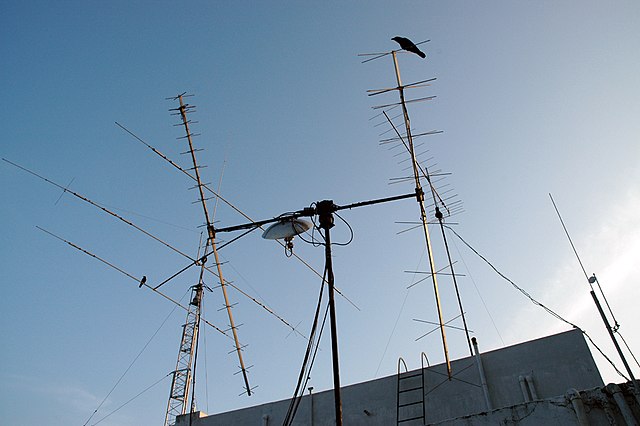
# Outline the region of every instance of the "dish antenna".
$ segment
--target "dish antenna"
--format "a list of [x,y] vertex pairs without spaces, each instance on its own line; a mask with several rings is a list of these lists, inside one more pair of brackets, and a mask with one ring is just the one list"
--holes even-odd
[[287,218],[273,224],[266,229],[262,235],[262,238],[272,240],[284,239],[285,243],[285,253],[289,258],[293,253],[293,238],[297,235],[304,233],[312,227],[312,223],[296,218]]

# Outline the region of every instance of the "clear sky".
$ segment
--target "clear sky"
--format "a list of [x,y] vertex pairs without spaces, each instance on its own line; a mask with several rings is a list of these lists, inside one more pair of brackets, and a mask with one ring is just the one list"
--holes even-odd
[[[371,106],[396,101],[395,93],[369,99],[365,90],[393,86],[395,79],[390,57],[363,64],[357,54],[398,48],[391,38],[399,34],[421,42],[428,59],[406,54],[398,55],[404,82],[435,78],[432,86],[413,91],[410,96],[438,96],[431,102],[410,105],[415,131],[444,130],[442,134],[424,139],[425,161],[450,174],[445,181],[464,204],[464,212],[449,219],[459,234],[531,295],[581,327],[622,368],[591,301],[585,280],[547,195],[552,192],[589,274],[596,272],[629,346],[639,352],[640,200],[640,5],[634,1],[560,1],[165,2],[5,1],[0,4],[1,155],[106,206],[183,251],[196,255],[203,217],[190,181],[117,126],[118,122],[179,163],[188,166],[182,134],[167,110],[177,104],[164,99],[185,91],[195,95],[199,158],[206,181],[254,219],[269,218],[327,198],[341,204],[412,192],[411,183],[389,185],[389,179],[408,174],[399,156],[377,144],[384,129]],[[131,274],[158,283],[189,263],[184,258],[99,210],[4,162],[0,163],[1,298],[0,412],[6,423],[61,425],[83,424],[146,344],[143,352],[89,424],[93,424],[153,384],[162,380],[99,425],[161,424],[171,383],[165,376],[174,369],[184,312],[117,272],[35,228],[41,226],[102,257]],[[334,247],[335,283],[360,309],[340,297],[337,302],[342,381],[345,385],[395,373],[399,355],[415,369],[424,350],[433,364],[444,360],[437,332],[417,341],[431,327],[412,319],[437,320],[432,289],[427,281],[406,289],[420,277],[402,271],[428,269],[420,231],[397,234],[407,227],[396,222],[417,220],[418,206],[410,200],[343,212],[355,235],[352,244]],[[230,290],[235,313],[255,395],[244,397],[230,340],[207,328],[199,354],[197,401],[202,411],[217,412],[289,397],[293,391],[306,341],[243,295]],[[529,302],[449,233],[467,320],[483,351],[569,329]],[[222,250],[227,278],[308,334],[320,282],[314,274],[255,232]],[[332,387],[328,329],[309,384],[318,391]],[[226,329],[219,288],[205,295],[205,317]],[[198,278],[194,270],[164,286],[166,293],[180,300]],[[317,270],[323,270],[323,250],[298,241],[294,250]],[[458,315],[451,283],[441,278],[445,320]],[[463,332],[447,331],[452,358],[468,355]],[[246,221],[222,203],[215,211],[218,227]],[[592,347],[605,382],[623,381]],[[437,267],[446,265],[437,228],[432,229]],[[348,239],[348,228],[338,219],[332,238],[338,242]]]

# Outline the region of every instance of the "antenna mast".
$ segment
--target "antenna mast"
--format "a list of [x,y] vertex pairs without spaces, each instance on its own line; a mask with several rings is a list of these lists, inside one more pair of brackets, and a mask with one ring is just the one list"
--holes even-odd
[[[408,148],[411,159],[415,183],[415,187],[418,203],[420,207],[420,218],[425,240],[427,252],[430,264],[430,269],[438,315],[439,324],[448,375],[451,380],[451,367],[442,312],[440,297],[436,275],[437,275],[429,232],[424,199],[424,192],[421,186],[420,175],[413,142],[410,125],[410,121],[406,105],[404,94],[404,87],[401,80],[399,66],[396,51],[391,51],[394,64],[398,88],[405,126]],[[431,186],[430,178],[425,165],[426,178]],[[437,206],[435,195],[432,191],[434,202]]]
[[[619,355],[628,374],[635,393],[636,399],[640,400],[640,389],[632,371],[620,346],[615,336],[620,326],[616,320],[597,279],[596,275],[588,276],[563,220],[558,208],[550,192],[549,194],[550,198],[564,231],[590,287],[590,295],[591,295],[607,331]],[[608,307],[615,324],[612,328],[593,287],[593,283],[597,283]],[[630,348],[627,346],[630,352]]]
[[[193,112],[194,106],[184,103],[183,97],[188,96],[184,93],[172,99],[179,100],[180,106],[170,111],[177,111],[176,115],[180,115],[186,134],[183,138],[187,139],[199,194],[199,200],[203,210],[208,237],[205,246],[204,254],[200,262],[201,270],[199,283],[192,288],[192,300],[184,327],[183,334],[178,355],[178,360],[172,383],[165,421],[165,426],[170,426],[175,424],[176,415],[187,414],[189,395],[194,392],[191,382],[195,383],[195,378],[191,371],[195,371],[194,358],[197,345],[203,290],[204,285],[202,278],[207,260],[207,254],[213,253],[224,301],[229,320],[229,325],[232,332],[236,351],[238,357],[247,395],[252,395],[242,354],[242,348],[238,339],[237,330],[233,317],[226,287],[226,282],[223,277],[221,266],[215,240],[215,231],[208,211],[202,183],[192,141],[193,134],[189,128],[190,121],[187,117],[187,112]],[[195,408],[193,402],[190,408],[192,412]]]

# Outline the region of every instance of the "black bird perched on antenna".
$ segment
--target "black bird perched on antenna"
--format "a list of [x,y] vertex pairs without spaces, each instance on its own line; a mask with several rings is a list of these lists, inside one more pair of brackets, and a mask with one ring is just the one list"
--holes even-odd
[[146,284],[147,279],[146,275],[145,277],[144,275],[140,281],[139,288],[140,288],[144,285]]
[[391,39],[397,42],[403,50],[414,53],[421,57],[421,58],[425,58],[426,56],[412,41],[404,37],[397,36]]

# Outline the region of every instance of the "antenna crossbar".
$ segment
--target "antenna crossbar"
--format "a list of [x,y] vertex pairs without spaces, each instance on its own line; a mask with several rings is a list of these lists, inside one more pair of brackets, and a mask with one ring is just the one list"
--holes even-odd
[[[400,105],[405,105],[411,103],[417,102],[421,102],[435,99],[437,96],[433,95],[435,96],[431,96],[419,98],[408,100],[404,100],[400,102],[380,105],[376,106],[374,106],[371,108],[375,110]],[[404,90],[400,90],[401,94]]]

